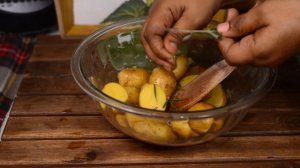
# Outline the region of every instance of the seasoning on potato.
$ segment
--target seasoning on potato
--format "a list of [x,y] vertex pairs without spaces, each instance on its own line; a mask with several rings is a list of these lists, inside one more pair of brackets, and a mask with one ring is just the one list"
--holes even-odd
[[139,100],[140,107],[162,111],[164,111],[166,108],[167,99],[165,93],[158,85],[154,84],[145,84],[142,88],[140,93]]

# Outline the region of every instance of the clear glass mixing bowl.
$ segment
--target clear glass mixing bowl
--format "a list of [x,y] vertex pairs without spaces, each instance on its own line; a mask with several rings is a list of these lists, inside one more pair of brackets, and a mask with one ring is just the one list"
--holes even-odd
[[[213,139],[237,125],[243,118],[247,112],[248,108],[263,97],[272,87],[276,78],[277,70],[270,68],[243,66],[239,67],[226,79],[222,83],[227,99],[227,104],[222,107],[204,111],[186,112],[182,112],[160,111],[145,109],[120,102],[106,95],[101,91],[105,84],[109,82],[118,82],[117,74],[121,70],[128,67],[142,67],[150,71],[156,66],[147,59],[140,41],[140,30],[145,18],[138,18],[133,20],[122,21],[108,26],[95,32],[83,40],[76,50],[71,61],[71,68],[73,76],[78,84],[85,93],[92,97],[102,114],[115,128],[132,137],[149,143],[166,146],[185,146],[203,143]],[[199,40],[198,36],[185,41],[178,54],[184,53],[190,57],[194,63],[208,67],[223,58],[217,47],[216,40],[204,34]],[[193,134],[189,136],[180,136],[173,128],[173,122],[182,122],[184,127],[192,121],[203,121],[206,120],[214,120],[205,132]]]

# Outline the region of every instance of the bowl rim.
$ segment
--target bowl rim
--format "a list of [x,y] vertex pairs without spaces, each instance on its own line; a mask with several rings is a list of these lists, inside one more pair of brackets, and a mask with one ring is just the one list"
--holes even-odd
[[82,50],[86,47],[89,41],[93,41],[99,38],[107,33],[107,32],[127,26],[139,24],[143,24],[145,20],[145,17],[140,17],[138,18],[120,21],[101,28],[85,38],[79,45],[74,52],[70,63],[72,75],[76,82],[83,91],[94,99],[109,106],[121,111],[144,116],[158,118],[170,118],[183,120],[184,119],[191,119],[214,117],[222,116],[226,113],[238,112],[251,106],[258,101],[270,91],[274,84],[276,80],[277,76],[277,68],[268,68],[269,80],[266,80],[264,83],[260,84],[258,91],[244,98],[240,99],[237,103],[233,104],[225,105],[225,106],[203,111],[183,112],[159,111],[132,106],[119,101],[108,96],[103,93],[94,87],[90,81],[84,76],[81,67],[81,59],[85,55],[81,54]]

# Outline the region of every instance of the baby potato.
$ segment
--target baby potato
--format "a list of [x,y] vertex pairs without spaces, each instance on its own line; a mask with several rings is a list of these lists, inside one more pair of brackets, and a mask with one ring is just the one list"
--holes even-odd
[[[212,125],[214,121],[214,118],[207,118],[203,119],[194,119],[189,121],[189,124],[192,129],[193,130],[198,133],[201,134],[208,132]],[[203,102],[199,102],[193,106],[188,110],[189,112],[196,111],[206,110],[214,108],[213,106],[207,103]]]
[[128,94],[128,101],[126,101],[130,104],[137,105],[139,104],[139,100],[140,88],[128,86],[126,86],[124,87]]
[[125,129],[128,125],[127,124],[126,116],[122,114],[116,114],[115,118],[117,122],[121,127],[125,127]]
[[189,124],[189,120],[178,120],[174,121],[171,121],[171,127],[173,131],[181,137],[186,139],[187,138],[194,136],[193,137],[197,136],[197,132],[196,134],[191,128]]
[[112,83],[108,83],[103,87],[102,92],[107,95],[113,98],[122,102],[126,102],[128,100],[128,96],[127,92],[124,87],[117,83],[111,82]]
[[177,65],[175,69],[174,68],[173,72],[177,80],[179,80],[184,74],[187,70],[188,69],[189,61],[187,56],[183,55],[179,56],[176,59],[176,65]]
[[144,138],[155,140],[155,141],[164,143],[165,142],[171,142],[175,140],[176,139],[176,135],[172,132],[171,128],[165,123],[157,119],[146,119],[146,120],[138,122],[137,122],[133,125],[133,129],[136,133],[141,134]]
[[220,130],[223,126],[224,122],[224,118],[218,118],[216,119],[215,119],[211,129],[212,132],[216,132]]
[[147,70],[146,70],[142,68],[126,68],[128,69],[124,69],[118,73],[118,78],[119,82],[122,86],[126,86],[140,88],[146,83],[148,83],[149,77],[150,75]]
[[171,73],[160,67],[154,68],[150,76],[149,81],[150,84],[155,84],[161,87],[164,91],[168,99],[170,97],[176,88],[176,79],[174,75],[174,74]]
[[139,97],[139,103],[140,107],[150,109],[158,110],[160,111],[164,111],[166,108],[167,99],[165,94],[164,92],[158,85],[154,84],[145,84],[142,88]]
[[133,128],[134,124],[138,122],[140,122],[146,120],[146,118],[138,115],[127,113],[126,112],[125,117],[130,128]]
[[[113,98],[122,102],[126,102],[128,99],[128,94],[124,87],[117,83],[111,82],[109,83],[108,83],[103,87],[102,92],[107,95]],[[100,103],[101,108],[104,109],[106,108],[106,105],[102,103]]]
[[179,85],[180,87],[184,87],[185,86],[195,79],[195,78],[199,76],[200,75],[190,75],[188,76],[187,76],[180,80]]
[[223,89],[221,84],[218,84],[204,99],[203,101],[212,105],[215,107],[221,107],[225,105],[227,100],[226,99],[226,95]]

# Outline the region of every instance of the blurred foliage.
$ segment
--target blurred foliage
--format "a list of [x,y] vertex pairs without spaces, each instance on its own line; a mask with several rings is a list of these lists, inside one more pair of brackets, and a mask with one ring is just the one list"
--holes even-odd
[[112,66],[115,70],[119,71],[125,68],[133,67],[137,67],[144,68],[150,70],[152,70],[155,66],[154,64],[150,62],[150,61],[146,55],[143,47],[140,40],[140,32],[138,28],[137,30],[129,32],[125,32],[121,33],[116,36],[112,36],[102,41],[98,44],[98,53],[100,57],[102,64],[105,66],[110,62]]
[[151,5],[153,0],[148,0],[145,2],[142,0],[130,0],[125,2],[113,12],[101,23],[106,24],[107,24],[121,20],[134,18],[144,16],[146,16]]

